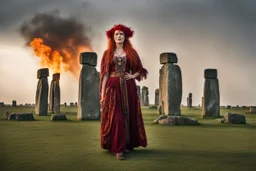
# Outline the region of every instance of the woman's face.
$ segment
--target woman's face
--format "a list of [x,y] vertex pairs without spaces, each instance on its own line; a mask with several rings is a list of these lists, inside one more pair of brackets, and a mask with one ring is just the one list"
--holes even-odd
[[124,42],[125,38],[125,36],[123,32],[124,31],[116,30],[114,33],[114,41],[119,44]]

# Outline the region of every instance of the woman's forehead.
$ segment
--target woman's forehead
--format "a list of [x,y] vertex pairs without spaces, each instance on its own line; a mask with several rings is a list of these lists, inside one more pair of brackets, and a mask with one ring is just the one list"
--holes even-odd
[[119,30],[115,30],[114,34],[119,33],[125,33],[123,31]]

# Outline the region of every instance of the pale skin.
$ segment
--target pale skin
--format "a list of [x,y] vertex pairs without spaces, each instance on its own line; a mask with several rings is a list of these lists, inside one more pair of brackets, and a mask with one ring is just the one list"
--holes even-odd
[[[116,30],[114,33],[114,40],[116,44],[116,48],[114,54],[115,56],[124,57],[126,56],[126,54],[123,49],[124,39],[125,41],[125,36],[123,32],[124,31]],[[103,102],[104,93],[106,84],[109,77],[109,73],[107,72],[103,77],[102,88],[102,92],[100,104],[101,103]],[[131,73],[126,72],[124,78],[127,80],[134,79],[140,75],[140,74],[141,73],[137,72],[133,74],[129,74]]]

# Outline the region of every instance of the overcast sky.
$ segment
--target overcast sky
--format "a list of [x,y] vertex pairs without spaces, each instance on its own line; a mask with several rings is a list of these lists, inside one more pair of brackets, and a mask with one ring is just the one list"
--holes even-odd
[[[72,17],[83,24],[86,29],[85,33],[89,38],[93,51],[98,54],[98,71],[102,54],[106,47],[107,39],[104,32],[109,29],[115,24],[121,23],[133,28],[135,33],[131,41],[141,57],[144,67],[148,69],[149,73],[148,79],[139,83],[140,86],[149,86],[150,103],[154,103],[154,91],[160,86],[158,81],[160,65],[159,57],[162,52],[175,52],[178,57],[178,64],[182,72],[183,90],[182,103],[186,105],[186,99],[189,93],[193,93],[193,105],[201,104],[201,98],[203,94],[204,79],[203,74],[206,68],[217,68],[220,90],[220,105],[256,105],[256,30],[256,1],[252,0],[142,0],[131,0],[127,1],[123,0],[43,0],[0,0],[0,76],[1,80],[0,89],[0,101],[8,103],[16,99],[18,104],[23,103],[34,103],[36,88],[38,81],[36,77],[37,71],[40,67],[38,58],[34,54],[31,48],[25,46],[26,41],[19,32],[19,29],[24,22],[32,19],[38,13],[48,13],[59,10],[59,14],[63,19]],[[60,83],[61,89],[61,102],[76,102],[78,98],[78,81],[70,72],[66,72],[61,75]]]

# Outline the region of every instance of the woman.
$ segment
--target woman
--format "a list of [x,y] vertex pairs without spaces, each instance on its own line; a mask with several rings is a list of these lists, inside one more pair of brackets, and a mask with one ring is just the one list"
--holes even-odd
[[134,147],[142,146],[147,147],[147,141],[141,111],[139,98],[137,93],[137,89],[135,79],[139,81],[147,77],[147,70],[143,66],[137,53],[131,45],[129,38],[133,36],[133,31],[129,28],[123,25],[119,24],[107,31],[108,43],[108,48],[104,53],[101,61],[100,76],[100,100],[102,109],[101,122],[101,146],[103,149],[107,149],[116,156],[116,159],[120,160],[124,160],[124,153],[134,149]]

